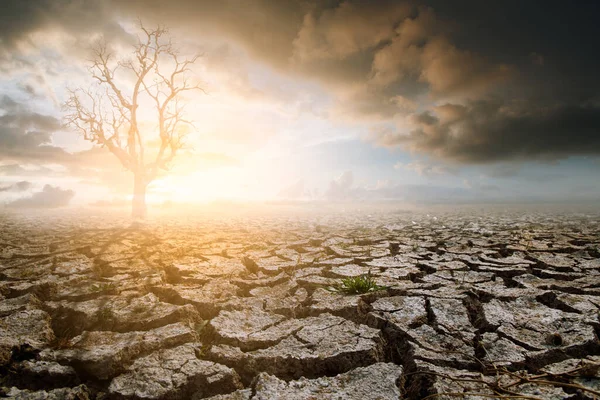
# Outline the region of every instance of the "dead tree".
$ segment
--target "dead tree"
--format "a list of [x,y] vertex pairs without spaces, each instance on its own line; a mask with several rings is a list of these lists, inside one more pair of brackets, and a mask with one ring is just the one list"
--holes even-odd
[[[184,145],[184,139],[188,131],[182,125],[192,123],[183,118],[184,105],[181,94],[186,91],[202,90],[198,84],[191,83],[189,75],[191,65],[197,61],[198,57],[182,58],[170,40],[165,40],[167,29],[159,27],[151,31],[141,26],[142,33],[129,58],[119,59],[103,43],[93,49],[94,56],[90,69],[91,77],[95,83],[92,88],[69,90],[69,96],[64,105],[66,112],[65,123],[81,134],[87,140],[107,149],[116,156],[124,168],[133,173],[134,181],[132,208],[132,216],[137,219],[146,217],[146,190],[149,183],[156,179],[161,170],[168,170],[170,163]],[[152,113],[156,128],[145,128],[146,119]],[[153,138],[155,145],[151,145]]]

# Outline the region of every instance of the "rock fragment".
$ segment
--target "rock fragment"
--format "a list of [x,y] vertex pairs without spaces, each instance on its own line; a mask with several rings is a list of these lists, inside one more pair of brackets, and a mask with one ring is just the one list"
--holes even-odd
[[195,398],[201,398],[217,394],[231,392],[242,387],[236,372],[230,368],[213,362],[199,359],[198,355],[201,351],[201,344],[186,344],[173,348],[160,350],[138,359],[122,374],[113,379],[109,387],[109,393],[127,399],[166,399],[173,400]]
[[14,349],[26,348],[33,355],[49,345],[55,338],[51,325],[50,316],[45,311],[34,309],[28,310],[18,311],[0,319],[0,366],[8,363],[13,355]]
[[54,350],[45,350],[40,355],[42,360],[53,361],[73,366],[74,368],[98,379],[107,379],[121,372],[135,359],[149,352],[163,348],[170,347],[193,341],[196,337],[196,332],[187,325],[180,323],[176,323],[148,331],[142,332],[135,332],[119,333],[104,331],[87,331],[72,339],[70,348]]
[[255,385],[255,393],[252,400],[260,400],[279,399],[283,400],[314,399],[332,400],[337,399],[354,399],[373,400],[398,399],[402,397],[402,393],[398,385],[401,383],[402,367],[391,363],[377,363],[369,366],[357,368],[345,373],[336,376],[311,379],[302,378],[298,380],[286,382],[274,376],[261,372]]
[[281,332],[283,337],[278,343],[254,350],[244,352],[238,347],[227,345],[214,345],[210,350],[211,359],[226,365],[239,367],[251,375],[261,371],[284,378],[312,377],[344,372],[352,368],[371,364],[383,360],[383,340],[378,330],[328,314],[323,314],[319,316],[285,321],[268,329],[274,333]]
[[84,385],[81,385],[73,388],[62,388],[45,391],[43,390],[39,391],[23,390],[13,387],[6,391],[6,397],[16,400],[90,400],[93,398],[90,393],[89,389]]

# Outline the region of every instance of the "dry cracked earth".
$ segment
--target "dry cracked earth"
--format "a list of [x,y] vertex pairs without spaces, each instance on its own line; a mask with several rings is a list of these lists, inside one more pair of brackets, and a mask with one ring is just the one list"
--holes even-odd
[[[600,295],[600,217],[596,213],[454,212],[419,213],[409,212],[354,213],[310,216],[270,215],[157,219],[142,227],[129,227],[122,221],[105,216],[65,215],[56,216],[0,215],[0,396],[18,399],[196,399],[230,400],[289,399],[390,399],[459,398],[592,399],[600,393],[600,347],[598,343]],[[383,288],[364,294],[350,295],[329,290],[344,278],[369,274]]]

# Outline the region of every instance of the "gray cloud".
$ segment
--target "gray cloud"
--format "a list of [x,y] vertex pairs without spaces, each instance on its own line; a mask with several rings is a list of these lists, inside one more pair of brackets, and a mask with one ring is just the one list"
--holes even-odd
[[55,208],[67,206],[76,193],[71,190],[66,190],[50,185],[45,185],[42,191],[33,193],[30,197],[21,198],[6,204],[7,207],[12,208]]
[[[49,29],[58,29],[71,34],[102,32],[109,38],[129,39],[118,21],[129,21],[139,16],[148,24],[159,22],[172,26],[174,35],[185,41],[224,39],[242,48],[250,58],[290,76],[319,82],[333,97],[330,109],[320,114],[327,117],[398,125],[395,129],[374,132],[370,137],[375,143],[389,147],[399,147],[434,157],[461,163],[480,163],[519,159],[558,159],[572,155],[599,154],[600,57],[589,52],[600,33],[594,19],[599,6],[593,2],[570,7],[554,0],[546,1],[543,14],[535,4],[515,0],[491,5],[469,0],[455,4],[438,0],[384,1],[312,1],[296,0],[281,2],[262,0],[252,2],[175,0],[167,4],[158,0],[53,1],[47,0],[18,1],[7,0],[0,18],[0,52],[13,49],[31,33]],[[7,113],[0,122],[0,143],[11,143],[11,150],[1,149],[0,158],[49,160],[66,156],[49,142],[51,121],[33,113],[20,119]],[[246,98],[264,98],[263,92],[248,85],[244,71],[236,71],[229,84]],[[224,47],[222,53],[206,59],[218,66],[231,67],[231,51]],[[28,81],[21,88],[33,95],[41,95]]]
[[550,160],[575,155],[600,154],[600,107],[557,106],[549,109],[523,108],[519,106],[511,107],[502,103],[488,102],[477,102],[467,106],[451,104],[439,106],[430,111],[411,115],[405,128],[394,131],[373,131],[371,137],[376,142],[387,147],[404,146],[415,152],[433,155],[440,158],[463,163],[487,163],[510,159],[533,159]]
[[[375,1],[371,2],[351,1],[328,2],[324,1],[253,2],[247,5],[233,4],[229,1],[217,2],[182,0],[172,1],[167,8],[162,1],[125,1],[113,0],[114,6],[129,15],[140,15],[150,21],[170,24],[176,31],[205,38],[212,36],[226,37],[243,46],[251,56],[281,71],[317,81],[326,86],[341,98],[340,104],[348,104],[348,114],[358,117],[388,117],[402,111],[403,105],[396,104],[397,98],[409,98],[425,93],[428,87],[440,95],[479,91],[507,76],[508,67],[496,64],[477,54],[454,46],[448,37],[452,24],[437,16],[433,9],[422,6],[416,7],[414,1]],[[366,101],[361,94],[368,94]]]
[[235,0],[212,1],[208,0],[177,0],[169,2],[167,7],[162,0],[111,0],[111,6],[130,17],[140,16],[148,23],[161,23],[172,27],[173,31],[201,37],[225,37],[243,45],[252,56],[280,66],[287,65],[292,52],[291,44],[300,28],[304,15],[317,5],[300,0],[282,1],[258,0],[246,3]]
[[0,160],[44,162],[61,162],[69,154],[61,148],[51,145],[52,133],[60,128],[60,123],[56,118],[34,112],[17,103],[7,96],[0,99],[0,109],[5,112],[0,117]]
[[19,192],[26,191],[30,189],[32,185],[32,183],[28,181],[20,181],[13,184],[9,184],[5,186],[0,186],[0,192],[9,192],[7,191],[15,192]]
[[57,172],[49,168],[41,166],[34,169],[29,169],[15,163],[0,165],[0,175],[7,176],[54,176],[58,174]]
[[1,46],[13,49],[20,40],[29,40],[28,35],[46,29],[59,29],[71,33],[99,31],[111,38],[122,36],[124,32],[117,22],[113,19],[114,15],[108,1],[84,0],[73,1],[69,0],[3,0],[2,11],[0,15],[0,35],[2,39]]
[[403,169],[416,172],[419,175],[429,177],[435,177],[453,174],[457,172],[455,169],[448,166],[440,165],[417,160],[418,161],[411,162],[404,164],[399,162],[394,165],[394,169]]
[[397,2],[379,5],[375,7],[367,2],[358,2],[344,1],[333,7],[320,9],[315,8],[304,15],[303,22],[293,42],[293,57],[295,61],[307,61],[319,59],[344,59],[359,52],[372,49],[395,36],[395,24],[410,15],[412,7],[407,3]]
[[330,186],[325,195],[326,200],[342,202],[381,201],[400,201],[417,204],[471,203],[502,198],[494,186],[477,183],[466,185],[462,187],[453,187],[433,185],[405,184],[392,184],[388,182],[379,182],[375,188],[362,187],[354,184],[353,176],[351,171],[346,171],[338,178],[330,182]]

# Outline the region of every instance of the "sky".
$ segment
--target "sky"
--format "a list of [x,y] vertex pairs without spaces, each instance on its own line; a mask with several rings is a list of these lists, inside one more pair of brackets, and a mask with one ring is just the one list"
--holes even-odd
[[[69,90],[98,88],[89,69],[98,43],[105,43],[115,60],[130,61],[143,27],[168,26],[168,35],[182,58],[201,55],[189,70],[190,80],[204,89],[184,93],[185,117],[193,124],[186,128],[186,145],[148,187],[148,203],[203,203],[217,201],[399,201],[415,203],[540,202],[600,202],[600,56],[598,49],[600,3],[592,1],[374,1],[292,0],[285,1],[121,0],[4,0],[0,6],[0,204],[13,208],[127,204],[133,193],[133,176],[108,149],[93,144],[64,122]],[[158,150],[159,134],[151,101],[140,102],[140,131],[151,153]],[[127,97],[136,79],[125,73],[116,80]]]

